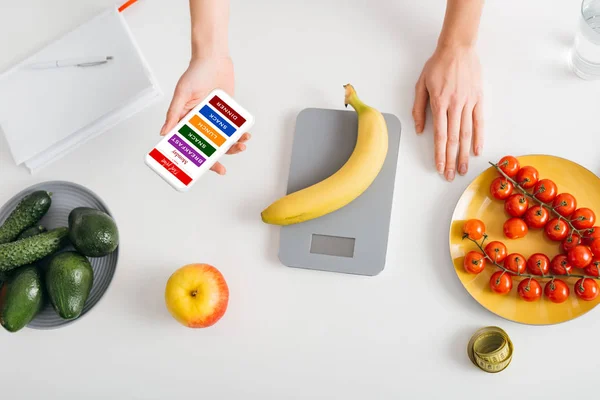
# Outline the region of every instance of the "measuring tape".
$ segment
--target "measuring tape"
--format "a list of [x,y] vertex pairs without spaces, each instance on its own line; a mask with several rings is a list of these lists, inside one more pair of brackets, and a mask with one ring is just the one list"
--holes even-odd
[[478,367],[484,371],[490,373],[495,373],[500,372],[506,368],[512,360],[513,348],[513,344],[505,331],[498,327],[491,327],[480,328],[471,338],[467,347],[467,353],[471,361]]

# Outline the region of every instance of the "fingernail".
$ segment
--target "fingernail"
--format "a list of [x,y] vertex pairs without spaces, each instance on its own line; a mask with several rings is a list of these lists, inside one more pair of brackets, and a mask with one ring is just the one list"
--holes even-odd
[[422,132],[422,125],[418,124],[415,126],[416,132],[417,134],[421,134]]
[[166,122],[162,127],[160,131],[160,134],[161,136],[165,134],[164,133],[166,126]]
[[438,163],[436,167],[438,172],[438,173],[442,174],[444,171],[444,164],[442,163]]
[[477,146],[475,151],[475,155],[478,156],[480,155],[482,148],[482,146]]
[[240,144],[239,149],[241,151],[247,150],[246,149],[246,145],[244,144]]
[[461,175],[465,175],[467,172],[467,168],[466,164],[461,164],[459,167],[459,174]]
[[451,182],[452,181],[454,180],[455,174],[454,170],[448,170],[445,175],[446,179]]

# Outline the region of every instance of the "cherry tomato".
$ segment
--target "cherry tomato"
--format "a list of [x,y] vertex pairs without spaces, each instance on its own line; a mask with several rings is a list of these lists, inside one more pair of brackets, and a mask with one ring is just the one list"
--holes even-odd
[[572,249],[577,246],[581,244],[581,240],[580,236],[574,233],[572,235],[568,235],[563,241],[561,245],[562,249],[567,253]]
[[593,254],[599,256],[600,258],[600,239],[594,239],[590,244],[590,249]]
[[505,268],[516,274],[521,274],[525,272],[526,266],[526,259],[523,255],[516,253],[510,253],[504,261],[504,268]]
[[533,190],[534,196],[539,200],[545,203],[551,203],[558,194],[556,184],[552,181],[548,179],[543,179],[538,181]]
[[477,219],[470,219],[465,222],[463,229],[464,237],[468,237],[473,240],[478,240],[482,238],[485,233],[485,224],[481,221]]
[[548,238],[554,241],[563,241],[567,236],[569,232],[569,228],[566,222],[561,219],[555,218],[550,220],[546,226],[545,231]]
[[536,253],[531,255],[527,261],[527,267],[530,272],[535,275],[545,275],[549,273],[550,260],[547,256],[541,253]]
[[504,157],[499,161],[498,166],[508,177],[514,178],[517,174],[520,168],[519,161],[514,157],[509,155]]
[[498,263],[502,263],[507,255],[507,249],[505,245],[501,242],[497,241],[492,241],[487,244],[485,248],[486,254],[493,260]]
[[532,229],[539,229],[544,227],[548,223],[550,216],[548,211],[544,207],[538,206],[531,206],[526,212],[524,216],[524,220],[528,227]]
[[570,292],[568,285],[563,281],[559,279],[555,279],[548,282],[545,286],[544,292],[547,298],[551,301],[555,303],[561,303],[565,301],[568,297]]
[[556,196],[552,204],[554,209],[561,215],[564,217],[569,217],[575,210],[577,206],[577,202],[574,196],[568,193],[563,193]]
[[572,266],[569,262],[567,256],[562,254],[555,256],[552,260],[550,264],[550,270],[553,274],[558,275],[565,275],[570,274],[571,270],[572,270]]
[[526,223],[522,219],[518,218],[509,218],[504,224],[503,228],[505,237],[512,239],[518,239],[526,236],[528,232],[528,228]]
[[587,208],[578,208],[571,216],[571,222],[576,229],[585,229],[592,228],[595,222],[596,218],[595,214],[591,209]]
[[514,217],[520,217],[524,215],[528,208],[529,203],[528,202],[527,197],[521,194],[512,194],[505,202],[505,211],[510,215]]
[[508,198],[512,194],[514,187],[512,183],[503,177],[498,177],[491,183],[490,191],[493,197],[499,200],[504,200]]
[[584,244],[590,245],[594,240],[595,239],[600,237],[600,227],[596,226],[593,227],[588,229],[585,232],[582,240]]
[[510,292],[512,288],[512,279],[509,274],[502,271],[498,271],[491,275],[490,282],[490,287],[493,292],[500,294],[506,294]]
[[587,266],[584,270],[585,275],[591,276],[598,277],[600,276],[600,257],[594,257],[591,264]]
[[541,298],[542,292],[542,288],[540,284],[537,280],[529,278],[531,279],[525,279],[520,282],[518,286],[518,293],[521,298],[527,302],[531,302],[536,301]]
[[484,255],[479,252],[474,251],[470,251],[465,257],[464,262],[464,267],[466,271],[472,274],[477,274],[481,272],[485,267],[485,260]]
[[531,166],[525,166],[518,171],[516,178],[516,182],[522,187],[526,189],[534,187],[538,181],[539,177],[538,170]]
[[588,278],[583,278],[578,280],[575,284],[574,289],[576,295],[581,299],[586,301],[590,301],[595,299],[598,295],[599,289],[598,285],[595,280]]
[[580,268],[584,268],[588,266],[592,261],[593,256],[592,253],[588,247],[583,245],[577,245],[572,249],[568,252],[567,257],[568,261],[573,267]]

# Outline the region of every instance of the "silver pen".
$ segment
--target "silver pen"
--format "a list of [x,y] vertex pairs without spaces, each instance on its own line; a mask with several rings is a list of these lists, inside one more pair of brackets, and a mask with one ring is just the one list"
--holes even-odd
[[96,66],[108,63],[110,60],[114,60],[112,56],[103,56],[101,57],[90,57],[67,59],[44,62],[36,63],[28,65],[29,68],[34,69],[49,69],[53,68],[74,67],[85,67]]

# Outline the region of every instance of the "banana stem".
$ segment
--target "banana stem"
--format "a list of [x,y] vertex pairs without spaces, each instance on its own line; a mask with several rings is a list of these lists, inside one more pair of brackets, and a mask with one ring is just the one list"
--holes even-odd
[[355,110],[358,113],[369,107],[361,101],[358,97],[356,92],[354,88],[351,84],[344,85],[345,91],[345,106],[347,107],[349,103]]

